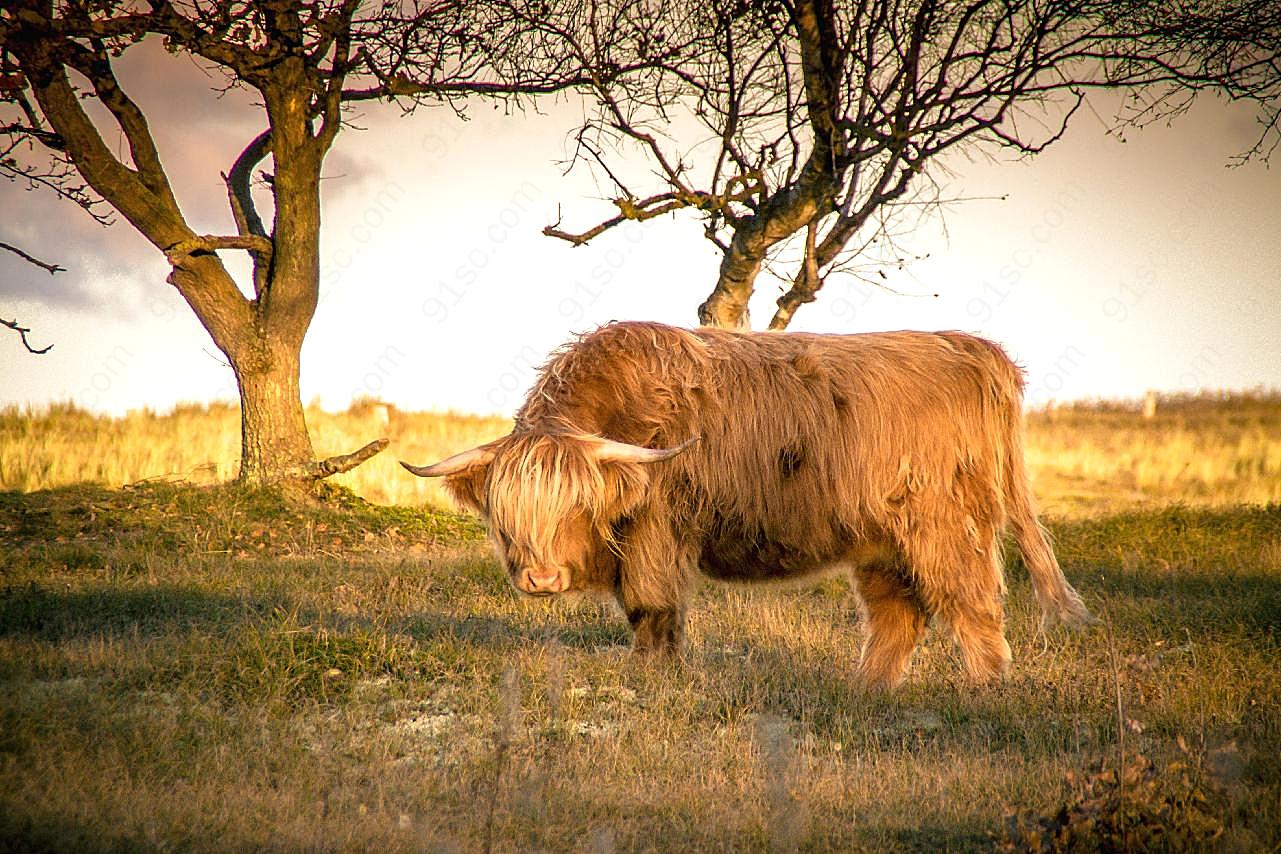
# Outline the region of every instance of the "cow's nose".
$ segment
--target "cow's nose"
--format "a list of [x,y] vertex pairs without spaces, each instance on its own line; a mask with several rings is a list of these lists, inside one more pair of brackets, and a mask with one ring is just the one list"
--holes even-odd
[[562,576],[557,570],[541,571],[530,569],[526,569],[524,574],[525,590],[531,593],[556,593],[562,591]]

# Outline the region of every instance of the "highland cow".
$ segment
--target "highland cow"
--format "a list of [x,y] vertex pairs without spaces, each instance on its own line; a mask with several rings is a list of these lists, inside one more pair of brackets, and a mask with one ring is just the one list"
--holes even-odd
[[544,367],[507,436],[426,467],[403,465],[418,476],[441,476],[455,500],[484,516],[501,561],[519,590],[536,595],[593,590],[616,598],[631,625],[637,652],[671,652],[680,648],[695,572],[722,580],[749,582],[802,577],[834,567],[849,567],[860,601],[865,633],[859,672],[866,685],[889,688],[900,681],[931,617],[952,631],[970,676],[981,682],[1003,674],[1011,659],[1004,633],[1002,538],[1008,521],[1028,569],[1046,624],[1090,621],[1083,602],[1064,578],[1035,512],[1022,457],[1021,372],[995,343],[960,332],[833,335],[689,330],[648,323],[616,323],[585,335],[557,352]]

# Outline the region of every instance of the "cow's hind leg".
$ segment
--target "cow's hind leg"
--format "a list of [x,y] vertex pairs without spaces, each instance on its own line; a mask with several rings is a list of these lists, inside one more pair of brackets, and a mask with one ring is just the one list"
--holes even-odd
[[909,557],[920,592],[929,611],[950,626],[969,676],[977,682],[988,682],[1004,674],[1012,658],[1004,633],[1003,575],[995,528],[967,520],[967,524],[933,529],[932,536],[921,537],[917,548]]
[[1004,635],[1003,608],[999,600],[984,600],[971,603],[955,603],[953,607],[939,611],[941,618],[948,622],[951,626],[968,674],[977,682],[987,682],[1006,674],[1011,660],[1011,651]]
[[912,653],[924,634],[926,617],[917,594],[906,579],[901,565],[885,562],[856,567],[854,574],[861,600],[866,633],[859,668],[860,680],[869,687],[885,690],[892,688],[902,680]]

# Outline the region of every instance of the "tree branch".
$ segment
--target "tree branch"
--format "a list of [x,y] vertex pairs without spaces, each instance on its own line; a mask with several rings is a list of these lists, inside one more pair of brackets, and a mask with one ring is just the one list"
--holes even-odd
[[272,241],[267,238],[255,235],[215,236],[206,235],[192,237],[181,241],[163,250],[169,262],[178,267],[186,258],[195,255],[212,253],[221,249],[241,249],[270,258],[273,251]]
[[92,53],[77,51],[71,63],[82,73],[88,77],[100,101],[110,112],[125,135],[136,174],[151,193],[177,215],[178,206],[160,160],[159,154],[145,117],[135,103],[120,87],[110,63],[106,49],[100,41],[94,40]]
[[42,261],[36,258],[19,248],[4,242],[0,242],[0,249],[10,252],[19,256],[31,264],[41,268],[52,274],[59,272],[65,272],[67,269],[56,264]]
[[796,276],[790,289],[776,300],[778,307],[769,324],[770,330],[781,330],[787,327],[796,311],[802,304],[815,301],[818,290],[823,286],[823,279],[820,275],[816,249],[816,238],[817,224],[816,220],[812,220],[806,227],[804,256],[800,271]]
[[321,479],[337,474],[345,472],[361,464],[382,451],[389,445],[389,438],[380,438],[351,453],[333,456],[323,460],[311,462],[302,467],[301,475]]
[[27,335],[32,329],[20,326],[16,319],[13,321],[8,321],[0,318],[0,324],[9,328],[17,332],[20,336],[23,345],[30,353],[39,355],[47,353],[52,348],[52,344],[40,349],[32,347],[28,340]]
[[699,191],[673,191],[654,195],[644,199],[617,198],[611,201],[621,210],[619,214],[581,233],[570,233],[559,229],[559,221],[542,229],[544,235],[564,240],[576,246],[581,246],[605,231],[627,221],[644,221],[685,208],[693,208],[703,211],[716,211],[727,220],[734,221],[738,219],[730,207],[730,203],[741,203],[759,191],[759,185],[753,182],[750,177],[740,179],[741,183],[730,182],[725,193],[720,195]]
[[[252,195],[252,171],[271,151],[271,129],[268,128],[251,141],[237,158],[230,170],[222,176],[228,191],[228,199],[238,232],[243,237],[257,237],[269,239],[264,225],[257,211]],[[253,264],[253,279],[255,296],[262,294],[268,286],[270,270],[271,253],[249,248]]]
[[325,151],[331,146],[340,128],[343,96],[343,82],[350,69],[349,65],[351,46],[351,22],[360,4],[359,0],[344,0],[342,6],[326,19],[325,31],[335,34],[331,37],[327,36],[321,41],[333,41],[334,51],[330,74],[320,105],[323,119],[318,136]]
[[236,159],[229,172],[222,175],[228,189],[229,201],[239,233],[243,236],[256,236],[267,238],[268,234],[258,213],[251,194],[252,172],[256,165],[271,153],[271,130],[268,128],[251,141]]
[[[157,246],[172,244],[186,236],[187,229],[170,197],[162,200],[141,179],[137,172],[117,160],[80,104],[80,99],[62,67],[43,68],[47,75],[47,82],[35,86],[35,95],[43,113],[67,146],[67,154],[88,183]],[[39,67],[40,58],[24,58],[24,63]]]
[[[837,60],[839,53],[835,32],[834,11],[831,0],[801,0],[796,5],[796,22],[806,99],[806,111],[813,133],[814,157],[821,158],[825,156],[833,160],[841,156],[841,145],[836,126],[838,99],[836,89],[838,74],[833,65]],[[828,168],[834,171],[835,163],[828,163]]]

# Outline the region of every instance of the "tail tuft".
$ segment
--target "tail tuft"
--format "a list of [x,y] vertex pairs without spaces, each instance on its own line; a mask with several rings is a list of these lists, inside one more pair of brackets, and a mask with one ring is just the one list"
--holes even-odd
[[1101,622],[1088,609],[1077,592],[1064,579],[1062,594],[1052,602],[1048,603],[1037,594],[1043,611],[1041,623],[1042,629],[1047,630],[1060,624],[1070,629],[1079,629]]
[[1007,484],[1007,509],[1015,537],[1030,575],[1036,597],[1043,613],[1042,628],[1048,628],[1060,624],[1073,628],[1089,625],[1098,621],[1091,614],[1079,595],[1066,580],[1051,546],[1049,535],[1037,517],[1021,456],[1010,460]]

